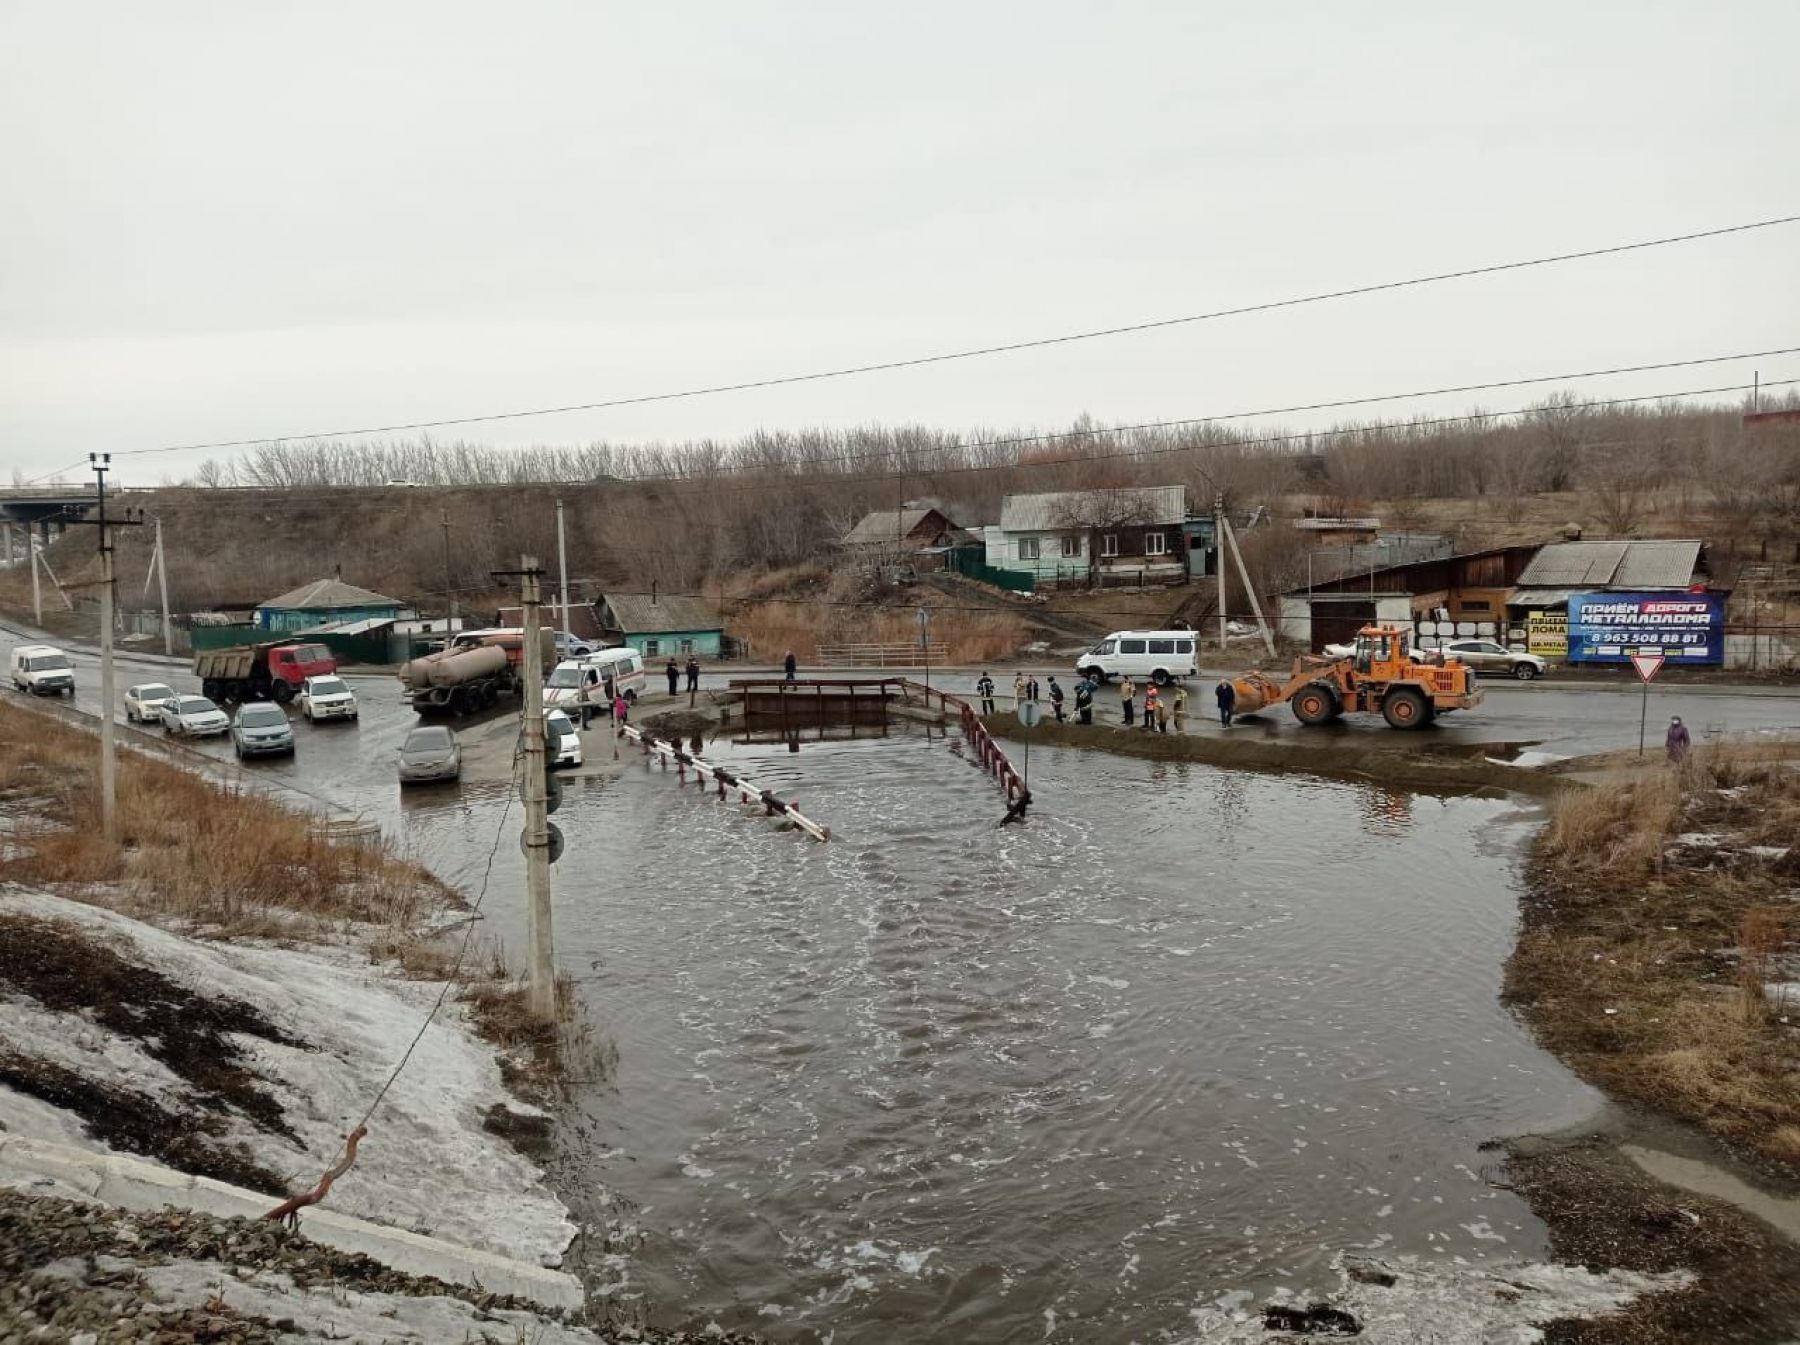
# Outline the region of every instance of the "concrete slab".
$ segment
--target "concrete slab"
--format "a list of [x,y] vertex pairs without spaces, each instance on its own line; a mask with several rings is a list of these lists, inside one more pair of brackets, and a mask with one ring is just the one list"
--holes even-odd
[[[0,1183],[28,1188],[36,1186],[55,1194],[82,1193],[100,1203],[138,1211],[174,1206],[220,1217],[260,1218],[275,1203],[267,1196],[123,1155],[94,1152],[67,1145],[0,1133]],[[364,1254],[398,1271],[524,1299],[549,1308],[579,1310],[584,1304],[584,1290],[573,1275],[311,1206],[300,1213],[301,1229],[308,1238],[344,1252]]]

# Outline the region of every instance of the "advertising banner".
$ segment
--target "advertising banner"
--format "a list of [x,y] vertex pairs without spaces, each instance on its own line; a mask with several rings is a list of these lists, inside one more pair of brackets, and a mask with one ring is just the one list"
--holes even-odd
[[1679,663],[1723,664],[1725,595],[1710,593],[1663,593],[1603,593],[1572,595],[1568,601],[1568,657],[1570,662],[1627,663],[1634,653],[1659,654]]
[[1569,649],[1568,641],[1569,621],[1566,610],[1530,611],[1527,621],[1527,648],[1529,653],[1543,657],[1561,660],[1567,657]]

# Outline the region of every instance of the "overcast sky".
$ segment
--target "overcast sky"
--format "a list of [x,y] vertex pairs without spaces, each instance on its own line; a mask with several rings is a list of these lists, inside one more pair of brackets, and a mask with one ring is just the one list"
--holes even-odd
[[[657,392],[1024,339],[1795,213],[1800,5],[1788,0],[1470,4],[863,3],[219,3],[7,0],[0,13],[0,470],[48,471],[87,453],[465,415]],[[1339,397],[1800,344],[1800,225],[1743,236],[1339,303],[840,381],[471,428],[466,436],[499,444],[730,436],[757,428],[918,420],[958,429],[1196,416]],[[1595,397],[1661,392],[1748,380],[1749,365],[1588,382]],[[207,453],[134,458],[128,484],[189,473]],[[1758,361],[1764,379],[1800,377],[1800,356]],[[1487,407],[1522,406],[1529,394],[1491,394]]]

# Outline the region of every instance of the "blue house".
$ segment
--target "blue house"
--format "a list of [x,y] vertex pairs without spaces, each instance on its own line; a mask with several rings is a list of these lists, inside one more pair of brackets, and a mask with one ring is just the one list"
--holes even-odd
[[259,605],[254,611],[253,624],[259,629],[276,633],[307,631],[321,626],[353,622],[410,618],[415,614],[407,603],[334,579],[317,580]]
[[717,658],[722,652],[725,625],[716,607],[706,599],[687,596],[607,593],[599,603],[602,634],[610,641],[632,647],[647,659],[686,658],[689,654],[703,658]]

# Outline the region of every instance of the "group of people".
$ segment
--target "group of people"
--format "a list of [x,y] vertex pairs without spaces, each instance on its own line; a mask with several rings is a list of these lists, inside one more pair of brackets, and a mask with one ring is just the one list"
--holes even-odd
[[[685,666],[686,688],[689,693],[697,692],[701,668],[696,656],[690,654]],[[682,672],[675,658],[670,657],[665,671],[670,696],[677,696]]]
[[[1127,674],[1118,681],[1122,722],[1128,728],[1140,722],[1146,731],[1166,732],[1185,732],[1188,694],[1186,687],[1177,681],[1165,691],[1152,682],[1144,687],[1141,718],[1137,706],[1137,683]],[[1099,684],[1083,676],[1074,685],[1073,705],[1077,724],[1092,724],[1094,698]],[[1228,677],[1219,681],[1214,691],[1222,726],[1231,727],[1235,713],[1237,691]],[[1020,671],[1015,674],[1013,689],[1015,704],[1040,702],[1040,685],[1036,674]],[[1045,688],[1052,713],[1058,723],[1068,722],[1066,711],[1067,695],[1055,676],[1048,676]],[[983,716],[996,713],[995,684],[990,672],[983,672],[975,686]]]

